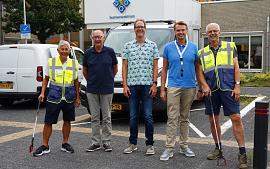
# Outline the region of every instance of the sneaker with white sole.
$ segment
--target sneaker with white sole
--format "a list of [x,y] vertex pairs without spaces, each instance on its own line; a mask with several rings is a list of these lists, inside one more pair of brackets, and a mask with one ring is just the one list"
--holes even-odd
[[124,154],[128,154],[132,153],[132,152],[137,150],[137,145],[132,144],[128,144],[130,145],[124,150]]
[[48,147],[47,147],[43,145],[41,146],[37,149],[36,150],[33,154],[34,157],[38,157],[43,155],[46,154],[50,153],[49,145]]
[[168,159],[173,157],[173,149],[165,149],[160,157],[161,162],[162,161],[165,161],[170,160]]
[[110,143],[106,143],[104,144],[103,145],[104,151],[107,152],[111,152],[112,151],[112,147],[111,147]]
[[153,145],[149,145],[147,146],[146,155],[154,155],[155,154],[155,150]]
[[101,148],[99,144],[93,144],[88,148],[87,147],[86,152],[93,152],[100,149]]
[[180,146],[179,154],[180,152],[180,154],[184,154],[186,157],[195,157],[195,153],[188,147],[184,148]]
[[63,144],[62,145],[61,150],[68,153],[74,153],[74,149],[73,148],[70,144],[66,143],[65,143]]

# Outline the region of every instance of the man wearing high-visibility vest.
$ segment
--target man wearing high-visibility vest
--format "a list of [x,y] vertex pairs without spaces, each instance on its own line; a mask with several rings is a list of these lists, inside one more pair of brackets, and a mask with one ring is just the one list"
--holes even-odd
[[45,73],[45,77],[43,80],[41,93],[38,99],[39,99],[40,103],[44,101],[45,91],[50,80],[49,91],[47,96],[46,109],[43,132],[43,139],[42,144],[33,154],[35,157],[44,155],[50,152],[49,143],[49,139],[51,135],[52,131],[52,124],[57,124],[59,114],[62,109],[63,115],[63,121],[64,121],[62,129],[63,136],[63,140],[61,150],[70,153],[74,153],[74,149],[72,147],[68,142],[71,126],[70,122],[75,120],[75,105],[77,108],[80,104],[79,92],[78,71],[78,61],[75,59],[69,59],[70,45],[67,41],[61,40],[58,45],[58,49],[59,56],[54,58],[49,58]]
[[219,158],[220,153],[221,149],[221,131],[219,123],[219,116],[221,105],[223,106],[224,115],[229,117],[231,119],[233,132],[237,142],[239,146],[239,154],[238,156],[239,166],[240,169],[247,168],[247,159],[245,146],[244,133],[244,129],[240,114],[240,106],[239,102],[240,94],[240,71],[238,63],[238,57],[236,47],[234,42],[229,42],[221,41],[220,36],[220,26],[216,23],[211,23],[206,26],[206,31],[209,41],[209,45],[202,49],[198,51],[199,59],[199,63],[197,66],[199,73],[198,80],[202,91],[205,98],[205,105],[206,109],[205,114],[209,116],[210,126],[213,137],[216,144],[215,150],[208,154],[207,159],[212,160]]

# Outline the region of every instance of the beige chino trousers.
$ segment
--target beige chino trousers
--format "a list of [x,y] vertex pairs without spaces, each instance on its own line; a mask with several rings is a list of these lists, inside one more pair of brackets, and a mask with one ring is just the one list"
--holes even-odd
[[167,134],[166,144],[166,148],[168,148],[173,149],[175,145],[176,141],[177,130],[179,126],[180,134],[179,139],[179,143],[182,148],[184,148],[188,147],[187,140],[188,142],[189,128],[189,123],[190,109],[196,92],[196,88],[182,88],[168,87],[167,92],[167,117],[168,115],[167,125],[166,136]]

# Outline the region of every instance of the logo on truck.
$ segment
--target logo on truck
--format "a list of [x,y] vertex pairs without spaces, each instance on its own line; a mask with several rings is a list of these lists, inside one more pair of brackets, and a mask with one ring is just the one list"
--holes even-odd
[[129,0],[115,0],[113,4],[114,4],[114,5],[118,10],[119,12],[123,13],[128,6],[129,6],[130,2]]

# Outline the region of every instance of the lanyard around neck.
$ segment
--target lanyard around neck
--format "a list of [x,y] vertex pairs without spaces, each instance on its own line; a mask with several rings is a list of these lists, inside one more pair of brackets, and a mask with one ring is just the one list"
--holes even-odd
[[182,67],[183,65],[183,54],[185,51],[188,45],[188,41],[187,41],[185,46],[183,50],[181,51],[183,52],[181,52],[177,43],[176,40],[174,42],[177,49],[178,53],[180,57],[180,63]]

